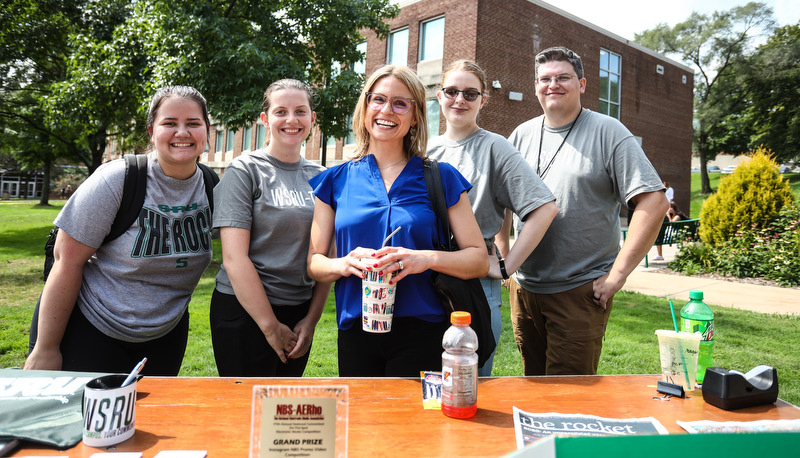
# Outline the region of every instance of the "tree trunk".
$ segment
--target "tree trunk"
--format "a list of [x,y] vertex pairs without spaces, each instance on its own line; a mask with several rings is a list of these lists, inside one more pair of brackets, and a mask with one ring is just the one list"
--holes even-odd
[[102,163],[102,157],[106,148],[107,136],[107,128],[104,126],[98,128],[98,130],[88,138],[91,157],[91,164],[89,168],[89,174],[93,173]]
[[38,206],[49,206],[49,199],[51,176],[51,169],[52,159],[48,158],[44,160],[43,169],[43,174],[42,195],[39,202]]
[[707,142],[708,134],[701,131],[698,137],[698,153],[700,161],[701,189],[701,194],[705,195],[709,194],[713,191],[710,185],[710,182],[707,170],[708,152],[708,140]]

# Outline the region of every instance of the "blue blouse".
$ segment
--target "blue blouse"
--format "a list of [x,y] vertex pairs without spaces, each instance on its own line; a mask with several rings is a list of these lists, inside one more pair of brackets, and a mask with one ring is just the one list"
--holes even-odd
[[[400,225],[400,229],[386,245],[419,250],[433,250],[437,248],[436,218],[432,208],[423,173],[422,158],[413,156],[387,192],[373,155],[370,154],[324,171],[309,181],[317,197],[335,211],[335,238],[338,258],[358,247],[379,249],[385,238]],[[443,308],[433,289],[431,280],[432,271],[409,275],[398,282],[396,291],[394,317],[414,317],[431,322],[441,322],[447,318]],[[335,281],[335,292],[338,328],[344,330],[359,324],[361,319],[361,279],[353,275]],[[469,191],[472,186],[456,169],[446,163],[439,163],[447,206],[451,207],[459,201],[461,193]]]

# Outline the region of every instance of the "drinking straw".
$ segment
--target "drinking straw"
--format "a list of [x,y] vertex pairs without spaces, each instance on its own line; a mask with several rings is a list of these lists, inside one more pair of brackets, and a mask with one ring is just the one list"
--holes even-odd
[[401,229],[401,226],[398,226],[394,231],[387,236],[383,242],[381,248],[385,247],[385,246],[390,239]]
[[671,315],[675,331],[679,333],[679,329],[676,321],[674,308],[672,299],[669,302],[671,313]]
[[[692,385],[690,381],[688,376],[688,372],[685,360],[685,356],[680,342],[680,338],[678,338],[678,345],[682,363],[683,369],[687,384],[687,388],[691,389]],[[676,333],[679,333],[679,330],[675,316],[674,306],[672,299],[669,302],[673,324]]]

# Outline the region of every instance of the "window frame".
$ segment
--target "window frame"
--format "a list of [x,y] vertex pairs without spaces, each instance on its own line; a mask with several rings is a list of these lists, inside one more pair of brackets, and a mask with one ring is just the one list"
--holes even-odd
[[216,129],[215,140],[215,153],[223,153],[224,142],[223,138],[224,132],[224,130],[220,129]]
[[[419,61],[438,59],[443,59],[444,51],[444,37],[446,24],[445,23],[445,16],[441,15],[421,22],[420,26],[419,47]],[[425,55],[425,44],[427,43],[426,30],[426,26],[438,21],[442,21],[441,32],[441,48],[437,57],[429,57]]]
[[235,131],[232,129],[226,129],[225,147],[225,151],[226,153],[231,152],[233,152],[235,148],[234,139],[235,141]]
[[242,152],[253,151],[252,138],[252,126],[246,126],[243,128],[242,145]]
[[[408,49],[410,32],[408,25],[397,29],[393,31],[391,31],[387,39],[387,49],[386,64],[408,66]],[[399,34],[405,32],[405,54],[403,62],[394,62],[392,59],[394,52],[395,41],[394,38]]]
[[361,52],[363,52],[363,56],[362,60],[353,63],[352,70],[357,73],[364,75],[366,74],[366,66],[367,46],[367,42],[363,41],[356,45],[357,49]]
[[[622,55],[604,48],[600,48],[599,71],[599,97],[598,112],[608,115],[617,119],[621,119],[621,89]],[[611,69],[611,63],[614,59],[617,65],[615,69]],[[606,58],[602,55],[606,53]]]

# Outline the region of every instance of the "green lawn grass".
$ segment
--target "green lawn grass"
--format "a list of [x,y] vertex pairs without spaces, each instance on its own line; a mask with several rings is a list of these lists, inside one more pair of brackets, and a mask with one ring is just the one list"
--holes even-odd
[[[29,325],[34,305],[42,287],[41,273],[45,239],[62,202],[56,200],[54,208],[37,208],[34,201],[6,201],[0,204],[0,290],[4,291],[0,304],[0,368],[21,367],[26,357]],[[800,341],[800,317],[762,314],[711,305],[715,313],[716,345],[714,352],[715,364],[722,367],[746,371],[760,364],[772,365],[778,369],[781,398],[800,405],[800,354],[795,347]],[[660,372],[657,340],[654,334],[655,329],[672,329],[667,299],[621,291],[615,298],[599,368],[599,374],[651,374]],[[191,319],[189,344],[180,374],[184,376],[216,376],[208,320],[209,303],[220,260],[219,243],[215,241],[214,261],[206,271],[193,296],[190,306]],[[315,335],[314,343],[305,377],[335,377],[337,373],[336,329],[333,297],[331,293]],[[522,366],[513,338],[508,312],[508,298],[504,291],[503,299],[504,329],[495,359],[494,376],[522,376]]]

